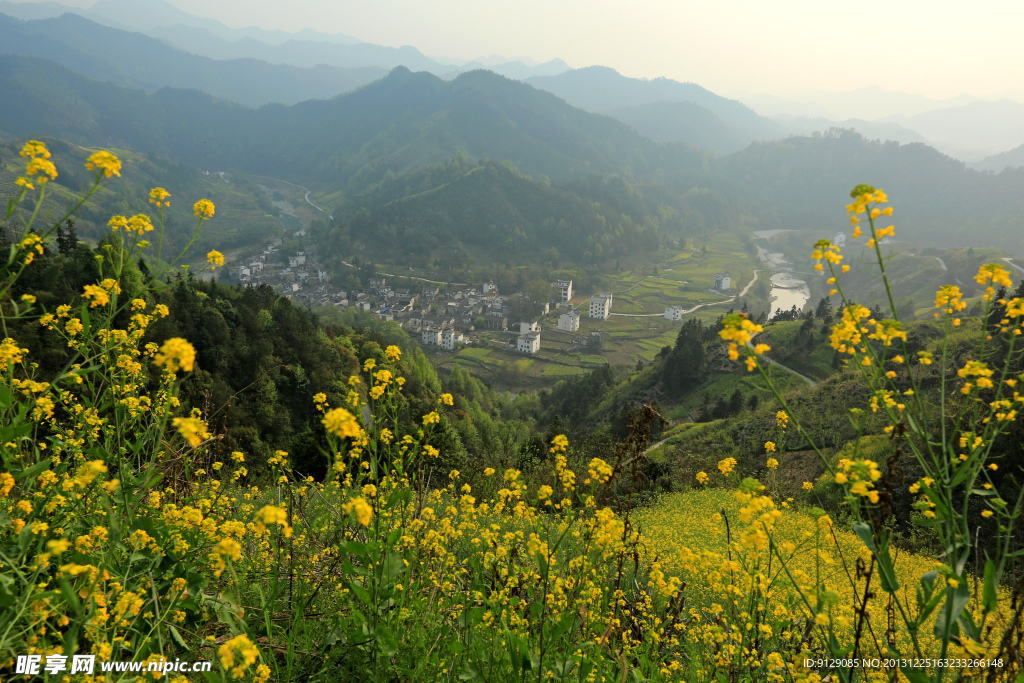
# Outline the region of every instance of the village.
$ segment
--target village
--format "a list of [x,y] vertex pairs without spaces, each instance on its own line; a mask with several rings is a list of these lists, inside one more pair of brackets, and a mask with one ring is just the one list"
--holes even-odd
[[[542,321],[559,334],[559,347],[570,338],[569,348],[601,348],[602,333],[600,329],[581,332],[581,318],[586,317],[594,321],[607,321],[613,313],[614,293],[601,292],[587,298],[578,297],[571,280],[552,281],[550,301],[530,302],[528,314],[522,315],[522,306],[514,306],[513,298],[522,299],[522,293],[501,293],[492,281],[474,285],[445,285],[431,284],[398,286],[399,278],[384,276],[373,277],[359,289],[344,289],[333,281],[330,273],[318,258],[317,245],[311,244],[289,256],[281,255],[282,238],[274,238],[262,247],[261,252],[229,265],[230,279],[244,286],[269,286],[282,296],[305,308],[354,309],[398,325],[427,348],[454,353],[473,345],[498,346],[509,352],[531,356],[540,353],[542,341]],[[664,315],[650,314],[646,317],[662,317],[669,322],[680,322],[687,311],[680,305],[665,306]],[[732,286],[728,273],[717,273],[714,290],[725,294]]]

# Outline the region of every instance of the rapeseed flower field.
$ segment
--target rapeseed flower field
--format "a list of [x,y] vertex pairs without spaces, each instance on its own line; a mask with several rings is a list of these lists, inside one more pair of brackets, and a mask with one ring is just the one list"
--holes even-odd
[[[484,488],[476,492],[459,471],[435,472],[441,453],[429,440],[455,401],[443,393],[429,409],[409,414],[399,347],[382,348],[343,383],[348,395],[336,406],[322,392],[308,397],[325,430],[327,474],[321,481],[295,471],[289,452],[276,451],[267,480],[251,481],[244,451],[216,460],[211,447],[219,435],[202,409],[185,410],[178,395],[182,379],[196,368],[197,349],[181,336],[144,343],[145,331],[168,311],[151,300],[164,273],[125,297],[124,267],[156,244],[156,264],[181,265],[162,256],[162,208],[174,198],[164,187],[149,193],[157,215],[115,216],[97,253],[100,278],[84,289],[77,304],[41,311],[31,295],[12,300],[9,290],[63,221],[120,173],[116,156],[98,151],[87,164],[94,181],[78,205],[48,229],[29,228],[10,249],[0,287],[3,326],[27,321],[64,343],[74,356],[67,366],[45,379],[29,351],[7,334],[0,344],[0,665],[10,671],[21,656],[41,657],[62,681],[64,660],[75,655],[158,664],[160,671],[86,674],[81,680],[194,680],[163,664],[184,659],[213,661],[206,681],[706,681],[944,680],[945,676],[1005,678],[1020,670],[1021,594],[1003,579],[1021,503],[1003,501],[985,488],[989,446],[1022,406],[1015,379],[978,359],[959,366],[956,394],[978,399],[970,424],[943,440],[909,418],[919,389],[896,387],[885,367],[910,361],[886,350],[907,340],[898,320],[871,320],[850,303],[832,336],[874,389],[870,409],[890,416],[893,442],[925,463],[925,476],[911,486],[948,550],[941,560],[894,552],[884,523],[889,469],[853,451],[827,474],[842,488],[854,523],[844,532],[819,510],[796,508],[756,479],[740,479],[731,457],[697,479],[700,489],[640,508],[618,488],[643,462],[647,435],[638,425],[614,454],[577,461],[565,435],[552,438],[539,485],[514,468],[483,470]],[[981,572],[966,565],[972,538],[953,491],[966,481],[1003,525]],[[33,140],[22,150],[27,169],[6,217],[34,191],[40,203],[55,172],[45,145]],[[756,341],[757,326],[737,315],[722,328],[732,357],[754,372],[769,347]],[[867,215],[873,240],[892,232],[873,228],[885,193],[866,187],[855,190],[850,216]],[[787,429],[802,433],[800,420],[778,392],[777,437],[764,448],[774,454]],[[1012,353],[1024,311],[1019,300],[999,303],[1006,315],[999,319]],[[946,290],[937,303],[949,327],[957,327],[958,294]],[[196,202],[194,239],[217,214],[211,201]],[[1001,284],[1006,274],[993,264],[978,273],[982,285]],[[838,247],[817,247],[832,268],[842,263]],[[912,370],[918,380],[934,359],[920,354]],[[224,255],[211,250],[205,267],[222,267]]]

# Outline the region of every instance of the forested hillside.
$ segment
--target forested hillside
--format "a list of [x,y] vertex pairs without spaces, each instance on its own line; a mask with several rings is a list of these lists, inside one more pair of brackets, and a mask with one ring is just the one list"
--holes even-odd
[[[556,182],[582,182],[592,176],[619,174],[645,186],[645,194],[678,209],[678,197],[698,186],[729,197],[732,211],[751,212],[758,227],[833,231],[842,228],[824,198],[834,196],[874,172],[900,203],[902,238],[960,245],[973,240],[1013,250],[1022,249],[1019,215],[1024,201],[1024,170],[1010,170],[996,175],[978,172],[923,145],[868,142],[852,131],[833,131],[823,136],[753,144],[744,151],[708,162],[702,153],[680,144],[655,143],[614,120],[572,108],[554,96],[488,72],[469,72],[450,82],[401,68],[356,92],[325,101],[310,101],[289,107],[274,105],[254,110],[215,99],[196,91],[163,89],[153,95],[87,79],[48,62],[21,57],[0,57],[0,85],[10,96],[0,115],[0,129],[16,136],[44,132],[82,144],[107,144],[160,154],[185,164],[217,169],[230,168],[292,180],[332,193],[336,204],[346,205],[362,192],[403,173],[465,154],[468,160],[511,161],[522,173]],[[938,196],[957,199],[944,204]]]
[[[211,198],[221,208],[222,214],[213,230],[198,236],[195,248],[208,250],[212,248],[229,249],[252,244],[268,238],[280,229],[280,224],[271,214],[273,208],[250,179],[240,174],[234,174],[230,183],[216,176],[202,174],[198,169],[173,162],[151,153],[121,152],[122,181],[91,198],[74,219],[77,236],[93,243],[109,235],[108,221],[112,215],[130,216],[152,209],[149,193],[152,187],[171,187],[170,205],[164,208],[166,232],[163,257],[169,260],[178,255],[192,237],[194,227],[191,208],[200,197]],[[91,152],[86,148],[58,139],[46,138],[59,176],[47,185],[47,195],[39,209],[39,217],[49,219],[58,216],[86,190],[90,179],[82,165]],[[0,142],[0,196],[5,206],[7,198],[15,196],[16,183],[23,161],[18,154],[20,144]],[[8,222],[7,230],[18,235],[36,205],[25,203]]]
[[[388,171],[398,173],[452,158],[460,148],[472,159],[510,160],[526,174],[546,174],[554,181],[627,171],[633,174],[649,174],[659,167],[669,173],[701,169],[702,154],[684,148],[661,148],[615,120],[573,109],[554,96],[488,72],[469,72],[448,83],[432,75],[397,68],[384,79],[352,93],[326,101],[311,101],[289,107],[272,105],[253,110],[192,91],[162,89],[153,95],[87,79],[48,62],[21,57],[0,57],[0,86],[11,96],[0,115],[0,129],[12,135],[48,133],[81,143],[105,144],[158,153],[180,162],[205,167],[228,167],[280,177],[332,191],[359,189],[382,179]],[[77,111],[72,119],[60,112]]]
[[[389,201],[380,201],[396,188],[386,187],[364,200],[369,209],[363,209],[346,219],[338,220],[324,237],[327,251],[347,255],[358,244],[369,254],[383,250],[393,257],[401,255],[416,264],[430,264],[436,256],[455,268],[468,265],[467,249],[493,264],[511,265],[542,260],[557,268],[560,261],[579,262],[603,261],[616,253],[640,253],[658,248],[661,230],[655,217],[642,213],[637,218],[549,183],[533,181],[493,161],[475,167],[456,162],[447,173],[420,173],[394,181],[393,185],[404,186],[406,195]],[[430,176],[429,188],[418,192],[412,186],[426,175]]]
[[898,237],[923,244],[962,246],[993,246],[1024,253],[1024,169],[1010,169],[998,174],[977,172],[925,145],[872,142],[849,130],[832,130],[822,136],[790,138],[784,141],[753,144],[744,151],[712,161],[712,172],[732,182],[740,194],[759,207],[760,227],[831,232],[848,229],[827,198],[833,198],[869,177],[886,190],[899,208]]

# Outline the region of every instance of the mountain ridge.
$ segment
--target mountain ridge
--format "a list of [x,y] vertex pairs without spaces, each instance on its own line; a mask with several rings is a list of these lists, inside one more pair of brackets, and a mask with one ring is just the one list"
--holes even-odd
[[153,92],[162,87],[197,88],[216,97],[228,99],[253,107],[272,102],[291,104],[310,99],[323,99],[347,92],[386,75],[386,69],[372,67],[350,68],[323,66],[304,68],[281,64],[272,64],[254,59],[215,60],[181,51],[145,34],[108,27],[77,14],[65,14],[57,18],[23,21],[0,13],[0,53],[19,54],[53,61],[84,76]]

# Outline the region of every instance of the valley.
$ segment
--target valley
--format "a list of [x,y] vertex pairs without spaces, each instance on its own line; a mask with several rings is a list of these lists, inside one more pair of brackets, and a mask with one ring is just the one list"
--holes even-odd
[[[1024,683],[1024,116],[1015,8],[921,15],[915,8],[743,3],[461,3],[188,3],[182,0],[0,0],[0,679],[93,680],[240,683],[584,683]],[[871,16],[853,51],[836,37]]]

